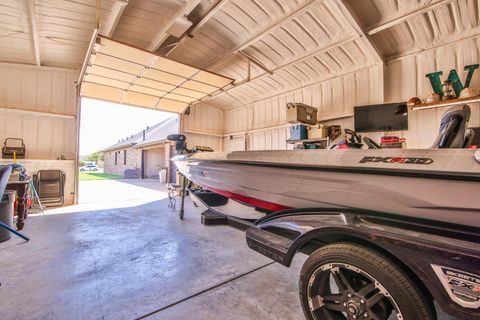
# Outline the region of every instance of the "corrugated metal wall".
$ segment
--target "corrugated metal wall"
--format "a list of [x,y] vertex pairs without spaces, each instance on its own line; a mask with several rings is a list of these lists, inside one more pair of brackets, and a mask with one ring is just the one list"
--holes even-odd
[[55,159],[63,155],[67,159],[75,159],[76,141],[76,89],[74,81],[76,80],[76,71],[50,68],[41,68],[4,64],[0,64],[0,142],[3,142],[5,138],[10,137],[23,138],[25,142],[29,159]]
[[[433,91],[425,74],[436,71],[443,71],[443,78],[447,79],[450,69],[457,69],[463,83],[466,77],[466,72],[463,72],[464,66],[476,63],[480,60],[480,36],[456,42],[390,61],[386,66],[386,102],[406,101],[409,97],[417,96],[423,99]],[[437,135],[441,116],[449,107],[409,112],[409,130],[402,133],[407,139],[408,148],[423,148],[430,147]],[[470,105],[472,112],[470,120],[470,127],[480,127],[480,113],[478,105]],[[480,88],[480,73],[477,69],[472,80],[471,88]]]
[[223,123],[224,111],[205,103],[200,103],[191,108],[189,115],[182,115],[182,126],[181,130],[187,137],[187,142],[189,147],[192,147],[196,145],[204,146],[208,146],[212,148],[216,151],[220,151],[223,150]]
[[[237,133],[246,133],[246,147],[253,150],[266,149],[285,149],[289,147],[285,142],[288,137],[288,129],[281,126],[286,124],[285,117],[285,106],[287,102],[302,102],[318,108],[320,120],[352,115],[354,105],[362,105],[405,101],[414,96],[425,98],[433,91],[425,74],[435,71],[443,71],[445,79],[452,67],[458,70],[463,82],[467,74],[462,71],[465,65],[477,63],[480,59],[480,36],[467,39],[436,47],[389,61],[385,64],[385,81],[381,73],[382,68],[377,66],[280,94],[258,101],[230,109],[226,106],[224,118],[224,131],[227,136],[224,142],[224,150],[238,150],[238,139],[230,139],[229,135]],[[409,130],[389,133],[407,138],[407,148],[429,148],[437,134],[441,116],[448,107],[429,110],[411,111],[409,115]],[[324,121],[328,124],[338,124],[348,128],[354,128],[352,116]],[[472,113],[469,127],[480,127],[480,114],[478,106],[471,105]],[[471,86],[475,88],[480,87],[480,71],[474,74]],[[370,133],[365,135],[378,140],[384,133]],[[385,84],[383,101],[382,80]],[[231,143],[236,145],[230,148]]]
[[[66,195],[66,204],[73,203],[73,193],[75,189],[74,174],[76,169],[75,158],[77,139],[77,111],[76,88],[75,83],[77,72],[73,70],[39,67],[24,66],[9,64],[0,64],[0,142],[3,147],[3,141],[9,137],[23,139],[26,146],[28,162],[35,165],[29,165],[30,170],[47,169],[59,169],[68,174],[65,191]],[[61,162],[61,167],[58,161],[52,161],[62,156],[69,161]]]
[[[383,77],[381,73],[381,66],[375,66],[366,69],[329,80],[320,82],[298,89],[279,94],[247,105],[225,111],[225,119],[224,126],[226,134],[239,133],[247,133],[247,145],[249,149],[257,150],[264,149],[284,149],[288,148],[285,141],[290,136],[286,124],[286,111],[285,107],[288,102],[302,102],[318,108],[319,114],[319,119],[323,120],[353,115],[353,106],[366,104],[381,103],[383,99]],[[225,144],[227,150],[229,149],[227,140]],[[339,123],[333,120],[328,122]]]

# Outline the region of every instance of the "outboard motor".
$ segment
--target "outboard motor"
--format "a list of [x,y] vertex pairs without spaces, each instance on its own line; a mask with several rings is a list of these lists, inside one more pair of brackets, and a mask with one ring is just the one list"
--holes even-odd
[[181,154],[189,153],[186,143],[186,139],[185,135],[179,134],[172,134],[167,136],[167,140],[176,142],[175,143],[175,148],[178,153]]
[[462,106],[456,106],[449,109],[443,114],[440,125],[439,133],[432,147],[433,148],[467,148],[473,137],[470,129],[467,129],[469,119],[471,111],[469,105],[464,105]]

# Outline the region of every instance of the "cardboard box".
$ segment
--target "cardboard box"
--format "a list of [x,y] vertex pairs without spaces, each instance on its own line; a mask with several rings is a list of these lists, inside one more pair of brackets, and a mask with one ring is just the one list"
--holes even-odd
[[287,103],[287,112],[286,116],[287,122],[292,123],[296,123],[317,124],[317,108],[312,107],[301,103]]
[[309,126],[308,131],[308,139],[323,139],[328,137],[328,130],[329,126],[320,124],[315,124],[317,125],[313,125]]

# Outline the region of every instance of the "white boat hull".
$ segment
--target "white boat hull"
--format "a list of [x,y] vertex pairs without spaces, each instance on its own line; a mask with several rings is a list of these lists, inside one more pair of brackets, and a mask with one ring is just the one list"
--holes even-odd
[[445,149],[441,150],[375,150],[293,151],[234,152],[229,154],[221,153],[208,153],[191,156],[181,156],[174,158],[179,170],[194,182],[206,188],[257,207],[273,211],[290,208],[342,208],[367,210],[471,226],[480,228],[480,163],[475,162],[474,155],[475,150],[461,150]]

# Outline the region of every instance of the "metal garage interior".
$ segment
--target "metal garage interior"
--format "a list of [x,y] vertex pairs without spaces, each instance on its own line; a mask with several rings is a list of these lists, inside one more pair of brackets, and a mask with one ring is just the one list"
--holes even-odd
[[[480,61],[480,2],[474,0],[0,0],[0,142],[9,137],[22,137],[28,148],[28,157],[21,162],[29,172],[54,168],[65,172],[65,205],[75,205],[78,195],[79,128],[82,96],[180,114],[180,132],[185,135],[189,146],[207,146],[217,151],[293,150],[285,109],[287,103],[302,103],[317,108],[319,123],[354,129],[354,106],[404,102],[413,97],[425,98],[433,92],[426,74],[442,70],[445,77],[451,69],[456,69],[464,80],[464,67]],[[0,319],[304,319],[297,293],[298,274],[305,257],[297,256],[289,270],[248,249],[243,233],[227,227],[207,227],[199,224],[200,211],[187,199],[186,219],[180,222],[167,208],[167,199],[131,208],[37,217],[32,217],[25,231],[33,239],[26,245],[15,239],[0,245]],[[389,133],[405,139],[408,149],[429,148],[437,136],[441,118],[447,107],[409,111],[408,130]],[[172,65],[162,71],[171,75],[175,69],[178,84],[166,89],[150,82],[150,90],[136,91],[160,63]],[[447,314],[435,303],[438,319],[480,319],[480,306],[477,302],[469,314],[460,312],[456,318]],[[468,232],[477,249],[472,248],[472,261],[479,268],[478,225],[475,221]],[[480,127],[479,103],[471,103],[470,127]],[[102,54],[117,59],[117,64],[102,67]],[[479,71],[473,75],[470,87],[480,88]],[[384,133],[376,132],[363,135],[377,141]],[[139,69],[131,72],[121,63],[134,63]],[[478,294],[480,279],[470,281]],[[12,162],[2,158],[1,164]]]

